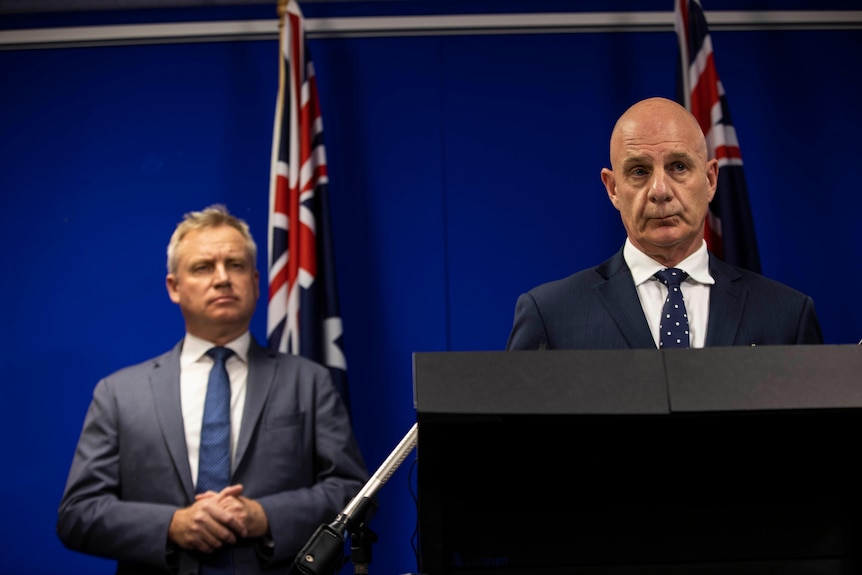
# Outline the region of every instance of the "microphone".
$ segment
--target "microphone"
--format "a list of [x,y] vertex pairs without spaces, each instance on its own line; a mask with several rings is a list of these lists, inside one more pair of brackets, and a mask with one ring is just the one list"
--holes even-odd
[[366,483],[347,505],[331,523],[320,525],[296,557],[295,563],[299,571],[305,575],[331,575],[344,564],[345,531],[355,535],[363,525],[365,516],[373,502],[373,496],[391,476],[416,445],[418,434],[418,423],[414,423],[412,427]]

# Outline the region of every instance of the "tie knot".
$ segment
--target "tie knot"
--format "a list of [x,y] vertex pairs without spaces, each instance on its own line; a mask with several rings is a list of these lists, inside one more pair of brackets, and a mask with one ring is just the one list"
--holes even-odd
[[214,359],[215,363],[224,363],[235,352],[231,349],[226,347],[212,347],[205,353],[209,356]]
[[682,281],[684,281],[688,274],[682,270],[677,268],[666,268],[655,273],[653,276],[667,286],[674,285],[680,285]]

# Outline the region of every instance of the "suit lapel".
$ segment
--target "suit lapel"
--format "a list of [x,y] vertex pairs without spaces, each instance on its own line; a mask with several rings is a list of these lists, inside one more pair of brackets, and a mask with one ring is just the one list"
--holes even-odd
[[651,333],[640,303],[631,273],[624,260],[622,249],[611,258],[597,267],[597,272],[604,276],[607,280],[597,284],[595,288],[600,299],[618,327],[631,348],[655,348],[655,342]]
[[179,356],[182,345],[181,341],[173,350],[155,360],[149,379],[154,402],[157,420],[170,456],[181,480],[183,488],[190,501],[194,499],[194,488],[189,463],[182,412],[180,389],[180,369]]
[[737,270],[710,254],[710,270],[715,282],[710,291],[709,316],[705,346],[729,346],[734,344],[744,310],[747,292],[737,281],[742,276]]
[[258,422],[262,415],[264,407],[276,374],[277,362],[274,358],[274,353],[263,348],[252,338],[249,345],[248,360],[248,371],[245,403],[241,426],[235,455],[233,469],[237,469],[247,450]]

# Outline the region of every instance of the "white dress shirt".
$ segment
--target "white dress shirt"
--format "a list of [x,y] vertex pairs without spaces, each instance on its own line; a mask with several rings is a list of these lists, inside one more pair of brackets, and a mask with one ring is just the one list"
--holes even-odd
[[[709,272],[709,257],[705,240],[699,249],[681,262],[676,267],[686,272],[688,276],[681,285],[687,315],[689,320],[690,348],[704,348],[708,321],[710,286],[716,283]],[[641,304],[657,348],[659,347],[659,328],[661,312],[667,295],[667,287],[655,278],[654,274],[666,267],[651,258],[639,250],[627,239],[624,246],[623,256],[631,271]]]
[[[180,357],[180,382],[181,404],[189,461],[193,483],[197,483],[202,423],[209,373],[215,361],[205,353],[216,344],[186,333]],[[250,342],[250,332],[246,333],[226,345],[235,352],[226,360],[226,368],[230,379],[231,391],[231,455],[232,467],[239,433],[246,394],[248,370],[247,355]]]

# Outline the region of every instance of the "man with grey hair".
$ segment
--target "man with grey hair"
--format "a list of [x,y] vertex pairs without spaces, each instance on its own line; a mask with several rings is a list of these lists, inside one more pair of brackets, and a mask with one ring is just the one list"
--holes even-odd
[[[328,368],[301,357],[270,351],[259,345],[248,331],[259,295],[259,273],[255,265],[257,249],[246,223],[217,205],[186,214],[169,240],[166,284],[169,298],[179,306],[187,327],[183,339],[166,354],[120,370],[98,382],[87,412],[58,513],[57,534],[65,546],[76,551],[117,560],[117,574],[196,573],[288,573],[296,555],[320,524],[332,521],[363,485],[369,476],[352,430],[349,415],[330,379]],[[224,389],[221,414],[210,409],[218,401],[210,397],[217,384]]]

